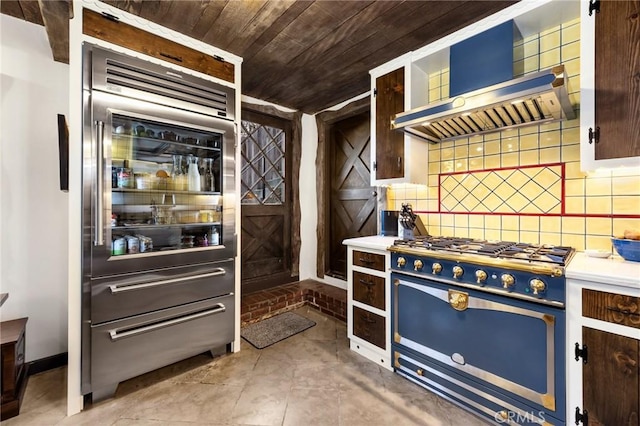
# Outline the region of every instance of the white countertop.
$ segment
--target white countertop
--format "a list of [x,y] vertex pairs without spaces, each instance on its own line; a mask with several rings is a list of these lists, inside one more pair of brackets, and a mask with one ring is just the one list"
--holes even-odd
[[617,255],[606,259],[590,257],[582,252],[577,252],[566,268],[565,272],[567,279],[575,279],[632,288],[636,289],[640,289],[640,262],[626,261]]
[[344,245],[372,249],[381,250],[385,250],[393,244],[394,240],[399,238],[396,236],[379,236],[377,235],[375,236],[357,237],[343,240],[342,244]]

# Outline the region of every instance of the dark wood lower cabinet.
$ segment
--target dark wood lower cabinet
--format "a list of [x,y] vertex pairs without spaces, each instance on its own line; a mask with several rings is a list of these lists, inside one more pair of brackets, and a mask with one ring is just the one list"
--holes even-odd
[[640,354],[640,340],[630,338],[599,330],[583,327],[583,345],[588,346],[588,356],[587,363],[583,365],[583,410],[588,412],[588,421],[590,426],[598,425],[615,426],[640,426],[640,378],[639,374]]
[[28,372],[27,373],[28,366],[25,362],[25,329],[28,318],[0,322],[0,333],[1,349],[0,353],[1,365],[1,403],[0,420],[4,421],[19,414],[21,401],[26,387]]
[[368,311],[354,306],[353,309],[353,334],[382,349],[386,349],[385,318],[376,314],[372,313]]

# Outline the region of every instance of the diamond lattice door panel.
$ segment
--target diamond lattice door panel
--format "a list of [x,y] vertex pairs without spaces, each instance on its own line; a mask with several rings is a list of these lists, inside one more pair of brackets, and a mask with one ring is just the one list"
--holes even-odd
[[286,172],[290,170],[291,160],[286,148],[291,138],[291,124],[285,120],[249,111],[243,111],[241,142],[241,254],[241,274],[243,291],[255,291],[292,281],[291,266],[291,219],[292,215],[291,198],[288,194],[290,186],[290,179]]
[[507,214],[511,213],[540,215],[545,214],[562,214],[564,205],[564,163],[552,164],[453,173],[440,175],[440,211],[458,213],[464,213]]

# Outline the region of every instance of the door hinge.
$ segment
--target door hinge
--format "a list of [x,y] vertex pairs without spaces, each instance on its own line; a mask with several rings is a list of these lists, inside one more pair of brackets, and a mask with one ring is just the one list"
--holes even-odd
[[576,406],[575,415],[575,425],[579,425],[580,422],[582,422],[584,426],[588,426],[588,411],[586,410],[585,409],[583,413],[580,413],[580,408]]
[[593,11],[595,11],[597,13],[601,12],[600,11],[600,0],[589,0],[589,16],[592,16]]
[[588,133],[588,138],[589,144],[590,144],[594,143],[592,142],[599,143],[600,130],[599,126],[596,126],[595,131],[590,126]]
[[373,90],[373,96],[376,97],[377,95],[377,88]]
[[580,345],[576,341],[575,345],[575,349],[574,352],[576,361],[579,361],[579,357],[583,359],[583,363],[586,364],[588,360],[588,349],[587,345],[583,345],[582,349],[580,349]]
[[374,160],[373,165],[373,169],[374,171],[377,170],[377,164]]

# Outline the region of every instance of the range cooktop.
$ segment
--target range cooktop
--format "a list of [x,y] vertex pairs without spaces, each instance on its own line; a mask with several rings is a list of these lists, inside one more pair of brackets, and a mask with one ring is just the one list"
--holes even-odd
[[399,253],[410,251],[414,254],[423,253],[426,257],[431,252],[458,254],[470,254],[500,259],[511,259],[519,261],[542,262],[565,266],[570,260],[575,252],[573,247],[512,242],[508,241],[496,241],[466,238],[423,236],[416,236],[414,240],[395,240],[390,250]]

